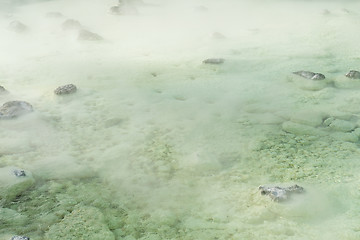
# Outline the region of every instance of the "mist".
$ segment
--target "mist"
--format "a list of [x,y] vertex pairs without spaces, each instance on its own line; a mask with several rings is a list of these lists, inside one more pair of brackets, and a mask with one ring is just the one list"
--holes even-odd
[[[0,105],[10,101],[25,101],[33,106],[33,112],[14,118],[0,120],[0,173],[12,169],[22,169],[29,175],[21,180],[12,176],[0,181],[0,223],[0,239],[10,239],[14,236],[26,236],[32,239],[326,239],[356,239],[360,237],[357,224],[359,217],[359,140],[360,134],[358,80],[345,77],[349,70],[359,70],[359,3],[355,1],[237,1],[123,0],[82,0],[22,1],[0,1],[0,84],[6,91],[0,93]],[[279,203],[259,193],[258,186],[265,184],[279,186],[301,185],[307,191],[285,203]],[[294,74],[297,70],[325,74],[325,81],[313,81]],[[71,83],[77,87],[71,94],[55,94],[54,89]]]

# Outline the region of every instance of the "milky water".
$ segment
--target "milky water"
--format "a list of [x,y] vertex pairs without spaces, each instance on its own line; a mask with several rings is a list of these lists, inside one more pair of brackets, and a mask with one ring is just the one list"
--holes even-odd
[[[15,5],[5,1],[1,4],[0,35],[0,83],[11,93],[0,96],[1,103],[12,100],[23,100],[32,104],[35,112],[19,118],[0,122],[0,167],[15,166],[32,172],[36,184],[10,203],[2,204],[1,208],[14,210],[8,220],[1,219],[0,237],[7,239],[14,235],[25,235],[35,239],[99,239],[92,230],[101,224],[111,235],[108,239],[360,239],[359,145],[359,83],[347,79],[343,76],[351,69],[359,70],[359,4],[354,1],[175,1],[150,0],[127,3],[127,12],[120,16],[110,14],[109,9],[117,2],[100,0],[84,1],[57,0]],[[259,193],[258,186],[263,184],[286,186],[297,184],[305,188],[307,193],[294,196],[289,202],[277,203]],[[78,41],[76,30],[65,30],[60,26],[68,18],[76,19],[87,29],[104,37],[102,42]],[[298,78],[290,73],[299,69],[324,73],[329,81],[324,85]],[[74,95],[55,96],[54,88],[69,83],[75,84],[79,89]],[[26,33],[9,32],[8,25],[13,20],[21,21],[29,27]],[[224,64],[211,66],[201,62],[208,58],[225,58]],[[62,13],[63,17],[50,19],[46,14],[54,11]],[[337,120],[328,126],[322,122],[330,117]],[[97,210],[102,217],[96,219]]]

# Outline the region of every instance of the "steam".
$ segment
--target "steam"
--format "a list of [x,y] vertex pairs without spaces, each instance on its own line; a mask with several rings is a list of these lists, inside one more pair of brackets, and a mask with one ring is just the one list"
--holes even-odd
[[[178,213],[184,226],[195,232],[201,229],[223,229],[245,239],[252,231],[271,232],[285,218],[292,222],[286,227],[296,234],[308,234],[297,229],[297,224],[303,222],[292,215],[302,213],[308,206],[305,202],[314,198],[322,200],[327,194],[313,195],[287,207],[297,207],[297,210],[274,207],[276,214],[267,210],[265,200],[256,194],[256,187],[268,181],[290,181],[288,174],[277,161],[296,149],[294,156],[301,158],[301,151],[292,146],[284,152],[279,151],[288,143],[278,139],[282,136],[281,124],[290,119],[299,111],[337,113],[350,102],[356,105],[356,92],[345,93],[329,87],[318,91],[304,91],[287,79],[292,72],[302,70],[321,72],[332,80],[351,69],[358,69],[359,13],[355,11],[360,5],[355,1],[273,1],[163,0],[123,1],[122,5],[113,0],[56,0],[52,1],[4,1],[0,3],[0,84],[11,93],[0,97],[0,103],[13,100],[23,100],[31,103],[35,111],[32,115],[1,123],[0,151],[7,156],[14,156],[15,165],[32,170],[34,174],[48,180],[66,179],[98,176],[116,193],[118,198],[136,202],[143,213],[151,213],[157,218],[173,219]],[[72,83],[79,89],[71,96],[54,96],[55,88]],[[328,201],[321,213],[329,211],[332,219],[344,212],[334,210],[340,203]],[[313,230],[316,234],[320,232],[325,217],[318,218],[308,211],[299,217],[310,221],[319,219],[320,228]],[[337,169],[335,163],[319,177],[324,183],[333,177],[331,170]],[[337,145],[332,142],[316,150],[323,156]],[[315,193],[314,179],[304,175],[302,181]],[[69,18],[80,23],[68,28],[63,25]],[[353,148],[343,144],[340,151],[356,152]],[[311,148],[308,162],[316,161],[316,155]],[[9,165],[9,158],[0,159],[0,165]],[[216,59],[215,64],[205,64],[207,59]],[[125,8],[114,14],[113,6]],[[346,185],[342,190],[345,195],[351,186]],[[339,202],[345,200],[340,196],[336,196]],[[211,224],[206,219],[215,219]],[[271,223],[264,227],[266,221]]]

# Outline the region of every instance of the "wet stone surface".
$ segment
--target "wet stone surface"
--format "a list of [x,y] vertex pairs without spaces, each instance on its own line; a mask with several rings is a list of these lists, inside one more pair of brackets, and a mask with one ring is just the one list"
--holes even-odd
[[75,93],[77,91],[77,87],[73,84],[66,84],[68,85],[61,86],[55,89],[54,92],[57,95],[65,95]]
[[15,118],[25,114],[29,113],[33,111],[33,109],[32,105],[24,101],[11,101],[4,103],[0,108],[0,119],[6,119]]
[[298,75],[305,78],[313,80],[321,80],[325,79],[325,76],[324,75],[320,73],[316,73],[308,71],[296,71],[298,72],[293,72],[293,74]]
[[205,64],[221,64],[225,62],[225,59],[221,58],[208,58],[210,59],[206,59],[202,62]]
[[297,193],[301,193],[305,192],[304,188],[297,185],[292,185],[294,186],[287,187],[285,188],[277,186],[270,187],[264,186],[259,186],[259,190],[260,190],[262,195],[268,195],[272,200],[277,202],[281,202],[289,200],[292,194]]
[[350,70],[345,76],[352,79],[360,79],[360,72],[355,70]]

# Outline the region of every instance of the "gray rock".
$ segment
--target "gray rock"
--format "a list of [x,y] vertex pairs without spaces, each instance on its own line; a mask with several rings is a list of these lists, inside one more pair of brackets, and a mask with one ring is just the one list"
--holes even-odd
[[225,59],[221,58],[208,58],[210,59],[206,59],[202,62],[205,64],[220,64],[224,63]]
[[19,33],[23,33],[27,31],[28,29],[28,27],[24,24],[19,21],[15,21],[17,20],[10,22],[10,25],[9,23],[8,29],[14,32]]
[[360,73],[359,71],[351,70],[345,75],[345,76],[352,79],[360,79]]
[[72,19],[68,19],[64,21],[62,25],[63,30],[78,30],[82,28],[82,26],[79,21]]
[[15,176],[20,177],[25,177],[26,175],[25,171],[23,170],[15,169],[13,172]]
[[0,118],[4,119],[8,119],[18,117],[25,114],[29,113],[33,111],[33,109],[32,105],[24,101],[11,101],[4,103],[0,108]]
[[321,80],[325,79],[325,76],[323,74],[319,73],[315,73],[308,71],[296,71],[298,72],[294,72],[292,73],[308,79],[315,80]]
[[30,238],[25,236],[14,236],[10,239],[13,240],[30,240]]
[[61,86],[55,89],[54,92],[57,95],[63,95],[75,93],[77,91],[77,87],[73,84],[66,84],[68,85]]
[[103,36],[102,38],[101,36],[97,34],[84,29],[80,29],[82,30],[79,30],[78,40],[91,41],[99,41],[103,40]]
[[286,188],[275,186],[273,187],[259,186],[259,190],[260,190],[262,195],[267,195],[274,201],[278,202],[282,202],[290,199],[290,196],[295,193],[302,193],[305,191],[304,188],[301,187],[297,185],[294,185]]

